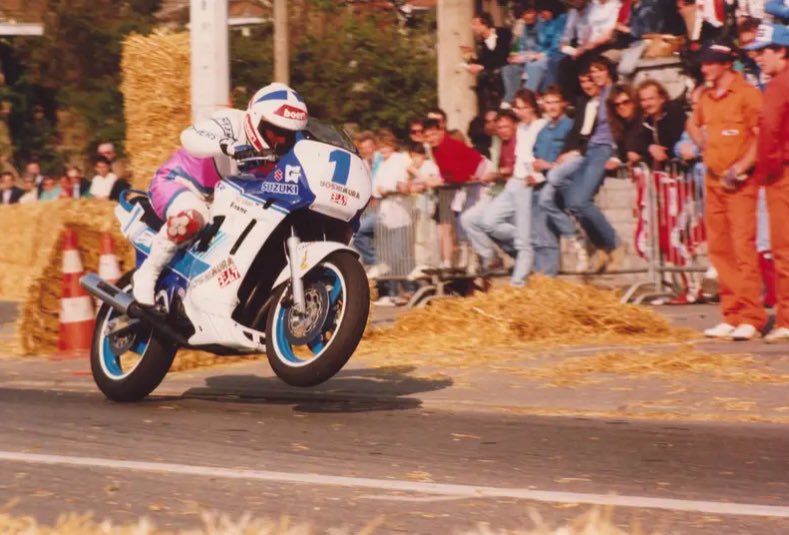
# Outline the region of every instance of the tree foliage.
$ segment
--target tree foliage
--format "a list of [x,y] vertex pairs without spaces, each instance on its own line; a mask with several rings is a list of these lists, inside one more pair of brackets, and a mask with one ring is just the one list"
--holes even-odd
[[[312,115],[338,124],[355,123],[363,128],[386,127],[402,132],[411,116],[422,112],[436,103],[436,70],[435,35],[429,21],[407,31],[392,23],[371,17],[362,17],[343,11],[331,11],[325,32],[313,31],[292,37],[290,66],[291,83],[304,97]],[[235,36],[232,43],[232,77],[234,87],[242,88],[236,94],[236,103],[244,106],[252,91],[270,81],[273,72],[272,49],[272,28],[257,30],[251,37]]]
[[[156,22],[154,15],[163,0],[48,0],[44,35],[40,37],[15,37],[0,42],[0,60],[7,82],[0,97],[12,104],[10,123],[16,164],[20,165],[35,157],[53,171],[65,160],[55,131],[69,125],[57,125],[57,109],[67,109],[84,124],[88,134],[82,156],[89,155],[100,141],[113,141],[122,152],[125,130],[122,95],[118,92],[121,79],[120,60],[122,41],[131,32],[149,34]],[[366,9],[354,11],[349,4],[324,0],[300,0],[290,2],[291,84],[305,96],[312,115],[340,124],[357,123],[363,128],[388,127],[402,134],[407,118],[436,103],[436,66],[434,20],[425,20],[404,30],[391,12]],[[231,31],[231,83],[235,105],[243,108],[255,90],[271,81],[273,76],[273,28],[269,22],[243,32]]]
[[41,133],[34,118],[37,109],[44,108],[46,128],[54,128],[57,108],[68,109],[83,121],[88,134],[87,149],[102,141],[112,141],[122,150],[125,133],[122,99],[119,89],[121,43],[129,32],[147,33],[154,27],[154,14],[162,0],[49,0],[45,16],[45,34],[41,37],[14,38],[10,43],[16,69],[3,65],[8,83],[5,97],[12,103],[11,128],[17,164],[35,156],[51,168],[61,163],[57,138],[47,132]]

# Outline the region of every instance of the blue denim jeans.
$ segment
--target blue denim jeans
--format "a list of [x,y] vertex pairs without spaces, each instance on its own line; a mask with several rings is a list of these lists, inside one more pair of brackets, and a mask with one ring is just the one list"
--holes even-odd
[[504,95],[501,101],[510,103],[518,89],[520,89],[522,85],[522,78],[524,71],[524,64],[512,63],[514,64],[507,64],[501,68],[501,75],[504,88]]
[[577,236],[577,229],[573,220],[562,210],[557,206],[556,197],[565,190],[572,176],[580,167],[583,162],[583,158],[579,156],[565,162],[549,171],[546,177],[546,182],[538,192],[538,202],[547,219],[547,223],[561,235],[573,238]]
[[[526,184],[523,179],[510,178],[503,191],[486,206],[479,221],[479,228],[489,238],[501,244],[506,249],[514,249],[515,261],[511,281],[513,285],[522,286],[532,268],[533,254],[531,243],[531,220],[532,188]],[[488,242],[492,252],[492,242]]]
[[589,239],[596,247],[605,251],[611,251],[617,247],[618,241],[615,231],[600,209],[594,202],[594,197],[602,185],[605,177],[605,165],[613,153],[613,148],[609,145],[593,144],[588,146],[581,165],[573,175],[570,183],[566,185],[562,193],[567,209],[579,222],[585,231]]
[[525,64],[525,68],[527,75],[525,87],[531,91],[538,92],[547,86],[547,77],[549,69],[549,59],[548,57],[538,60],[530,61]]
[[549,223],[546,211],[541,207],[539,195],[548,184],[544,183],[540,188],[535,190],[532,200],[532,214],[531,218],[532,230],[531,236],[534,255],[533,271],[552,277],[558,275],[560,264],[560,243],[558,231]]
[[352,241],[352,245],[360,254],[365,265],[370,266],[376,264],[376,252],[374,239],[377,220],[377,214],[373,211],[362,216],[359,228]]

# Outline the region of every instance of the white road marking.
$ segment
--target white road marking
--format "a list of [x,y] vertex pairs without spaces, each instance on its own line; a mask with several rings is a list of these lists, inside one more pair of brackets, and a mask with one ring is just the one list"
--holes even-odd
[[636,496],[624,496],[514,488],[435,483],[325,475],[309,473],[238,469],[170,463],[135,461],[88,457],[80,457],[5,451],[0,451],[0,461],[119,470],[153,472],[180,475],[268,482],[318,485],[415,493],[460,498],[510,498],[552,503],[570,503],[656,509],[711,514],[789,518],[789,506],[776,506],[753,504],[659,498]]

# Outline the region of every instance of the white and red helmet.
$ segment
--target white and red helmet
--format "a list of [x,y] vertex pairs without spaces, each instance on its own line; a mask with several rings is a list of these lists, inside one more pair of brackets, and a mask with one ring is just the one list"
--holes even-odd
[[300,95],[287,85],[280,83],[272,83],[257,91],[249,102],[244,120],[244,130],[249,143],[259,151],[277,149],[272,147],[265,130],[272,130],[290,132],[302,131],[306,128],[309,116],[306,104]]

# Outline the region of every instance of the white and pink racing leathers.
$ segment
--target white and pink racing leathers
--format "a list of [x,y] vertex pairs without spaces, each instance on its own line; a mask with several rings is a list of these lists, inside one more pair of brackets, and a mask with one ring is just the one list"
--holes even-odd
[[246,143],[243,128],[244,111],[226,108],[217,112],[211,118],[199,122],[184,130],[180,135],[182,148],[176,151],[157,171],[149,187],[149,195],[153,207],[159,217],[165,221],[183,211],[191,209],[201,214],[204,221],[208,221],[209,215],[208,206],[215,186],[224,177],[238,173],[237,163],[222,151],[220,143],[229,145]]

